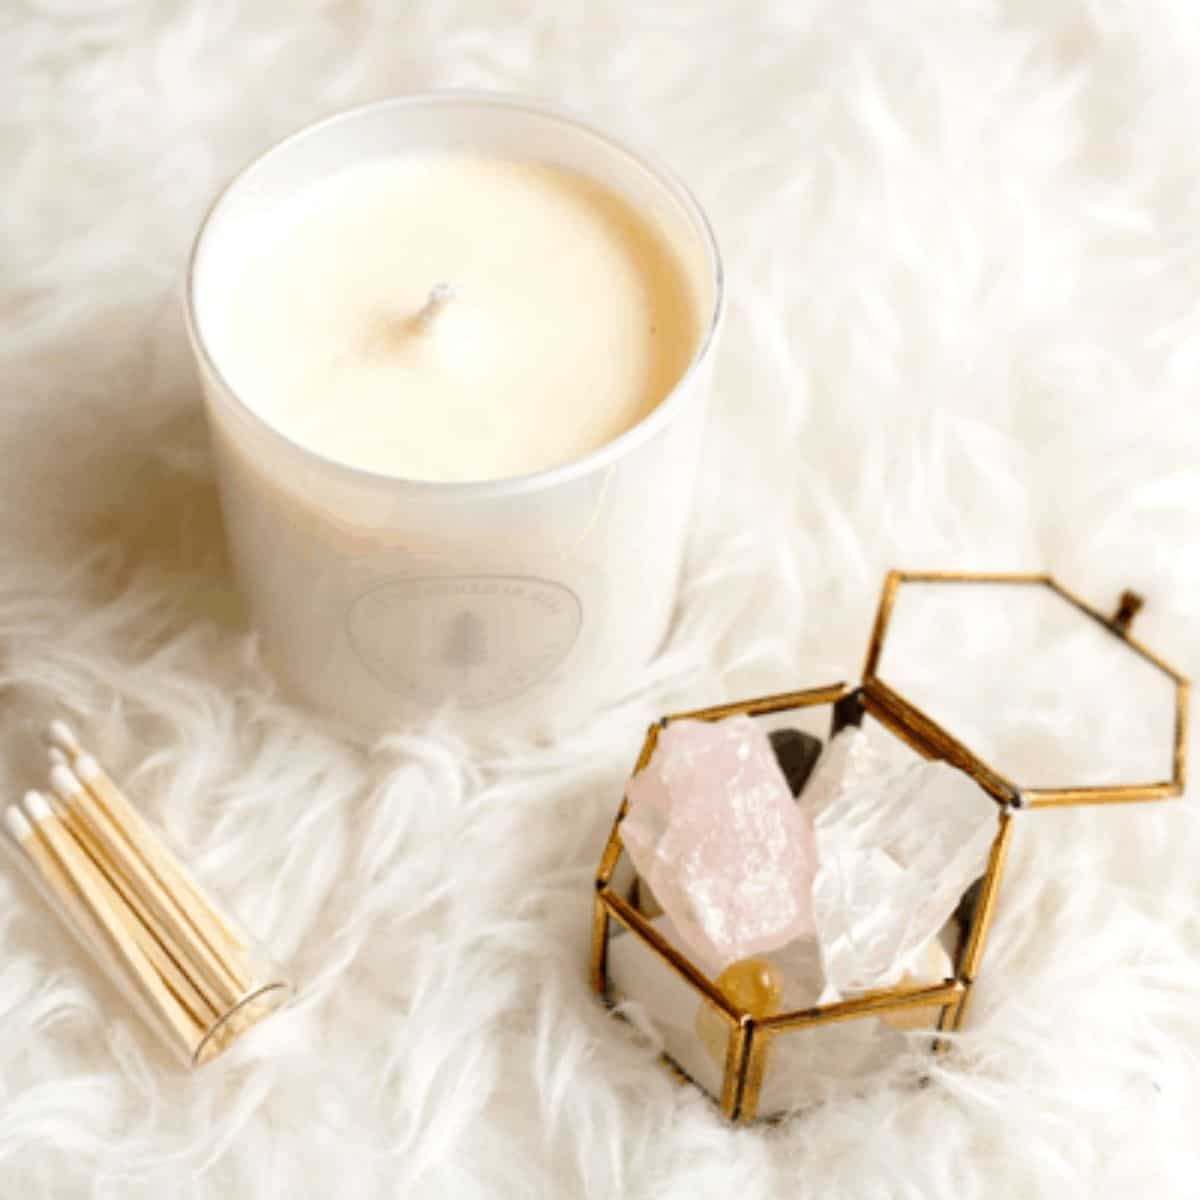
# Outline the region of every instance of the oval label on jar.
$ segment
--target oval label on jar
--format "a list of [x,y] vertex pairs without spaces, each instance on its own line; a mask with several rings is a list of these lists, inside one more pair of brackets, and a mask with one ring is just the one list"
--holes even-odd
[[581,626],[581,606],[573,591],[560,584],[528,576],[460,576],[400,579],[377,585],[354,600],[346,617],[350,645],[371,675],[388,689],[435,703],[453,699],[466,708],[481,708],[513,698],[549,675],[568,656]]

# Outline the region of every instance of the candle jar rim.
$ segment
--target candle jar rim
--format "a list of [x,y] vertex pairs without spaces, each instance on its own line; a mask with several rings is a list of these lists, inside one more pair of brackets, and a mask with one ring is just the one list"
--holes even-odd
[[[209,205],[194,237],[186,269],[184,303],[186,326],[195,355],[220,386],[239,417],[294,454],[344,478],[416,494],[470,498],[505,497],[548,489],[606,468],[650,438],[678,412],[693,378],[705,365],[715,343],[725,312],[724,269],[712,224],[693,193],[676,174],[641,150],[556,106],[509,93],[466,89],[442,89],[397,95],[339,111],[301,127],[254,156],[223,185]],[[456,481],[423,480],[355,466],[317,452],[275,427],[246,402],[216,360],[201,328],[196,294],[198,268],[209,230],[226,201],[270,160],[312,135],[383,110],[468,105],[513,109],[555,122],[600,143],[642,169],[680,205],[699,238],[711,277],[712,293],[701,337],[685,370],[659,402],[629,429],[583,456],[533,472],[491,479]]]

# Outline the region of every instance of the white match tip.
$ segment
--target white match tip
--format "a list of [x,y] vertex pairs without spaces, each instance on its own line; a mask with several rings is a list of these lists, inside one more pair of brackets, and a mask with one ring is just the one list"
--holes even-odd
[[6,810],[4,820],[10,834],[17,842],[22,842],[32,835],[33,829],[20,807],[16,805],[11,805]]
[[46,737],[49,742],[72,756],[80,753],[80,745],[72,728],[64,721],[56,719],[50,722],[46,731]]
[[73,764],[73,769],[76,776],[81,779],[97,779],[102,773],[102,769],[97,759],[90,754],[84,754],[78,755]]
[[48,756],[52,765],[69,765],[70,761],[66,753],[57,745],[50,745],[48,749]]
[[51,818],[54,814],[49,802],[43,794],[35,790],[25,792],[24,803],[25,810],[33,821],[38,822]]
[[51,785],[55,791],[64,798],[77,795],[84,790],[80,781],[70,767],[63,765],[56,765],[51,769],[50,776]]

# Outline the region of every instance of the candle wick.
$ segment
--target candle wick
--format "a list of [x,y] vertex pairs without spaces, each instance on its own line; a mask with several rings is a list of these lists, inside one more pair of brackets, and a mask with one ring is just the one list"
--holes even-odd
[[439,282],[431,289],[424,305],[415,315],[412,320],[417,329],[423,332],[429,330],[440,313],[456,297],[456,289],[448,282]]
[[366,353],[389,355],[400,352],[410,343],[417,344],[431,331],[439,315],[457,295],[457,289],[449,282],[438,282],[429,292],[425,303],[420,309],[402,317],[394,311],[380,315],[367,331],[365,341]]

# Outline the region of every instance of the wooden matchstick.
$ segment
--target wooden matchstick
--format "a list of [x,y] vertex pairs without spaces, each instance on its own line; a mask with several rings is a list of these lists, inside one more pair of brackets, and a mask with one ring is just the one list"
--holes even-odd
[[[24,811],[11,807],[5,820],[24,854],[47,886],[79,923],[85,934],[98,937],[100,946],[111,952],[129,980],[154,1012],[160,1015],[170,1033],[177,1037],[190,1059],[205,1032],[182,1005],[146,955],[129,912],[55,814],[45,796],[33,791],[25,796]],[[86,909],[86,916],[81,919],[80,904]]]
[[198,931],[216,952],[226,951],[236,963],[248,948],[248,941],[244,932],[224,914],[150,828],[136,809],[94,756],[84,748],[69,725],[56,719],[45,730],[51,758],[55,764],[68,760],[87,789],[106,810],[112,821],[125,835],[133,850],[141,855],[148,866],[168,889],[186,896],[191,903],[187,905],[186,915],[197,922]]
[[134,889],[107,857],[101,844],[92,831],[75,811],[65,809],[55,813],[103,877],[116,896],[130,911],[131,919],[142,927],[137,931],[142,949],[182,1004],[202,1028],[207,1028],[222,1014],[196,985],[189,972],[186,958],[172,942],[169,932],[158,922]]
[[189,964],[196,986],[216,1011],[223,1012],[234,1006],[247,992],[249,985],[238,966],[216,953],[199,931],[201,919],[191,913],[187,898],[172,893],[148,861],[153,852],[131,845],[130,831],[123,830],[68,766],[57,765],[50,770],[51,785],[69,812],[78,815],[95,837],[106,859],[121,873],[182,957]]
[[36,861],[33,856],[39,848],[34,828],[21,808],[13,803],[6,809],[4,818],[8,833],[15,844],[31,862],[53,898],[59,902],[68,921],[73,925],[78,936],[90,946],[103,947],[103,936],[90,910],[50,852],[43,847]]
[[134,849],[140,852],[165,886],[189,900],[187,915],[196,921],[198,930],[216,951],[230,954],[235,963],[241,960],[248,945],[248,939],[232,920],[225,916],[187,870],[149,827],[136,809],[95,758],[86,752],[74,759],[74,770],[87,789],[105,808],[118,826],[123,830]]

